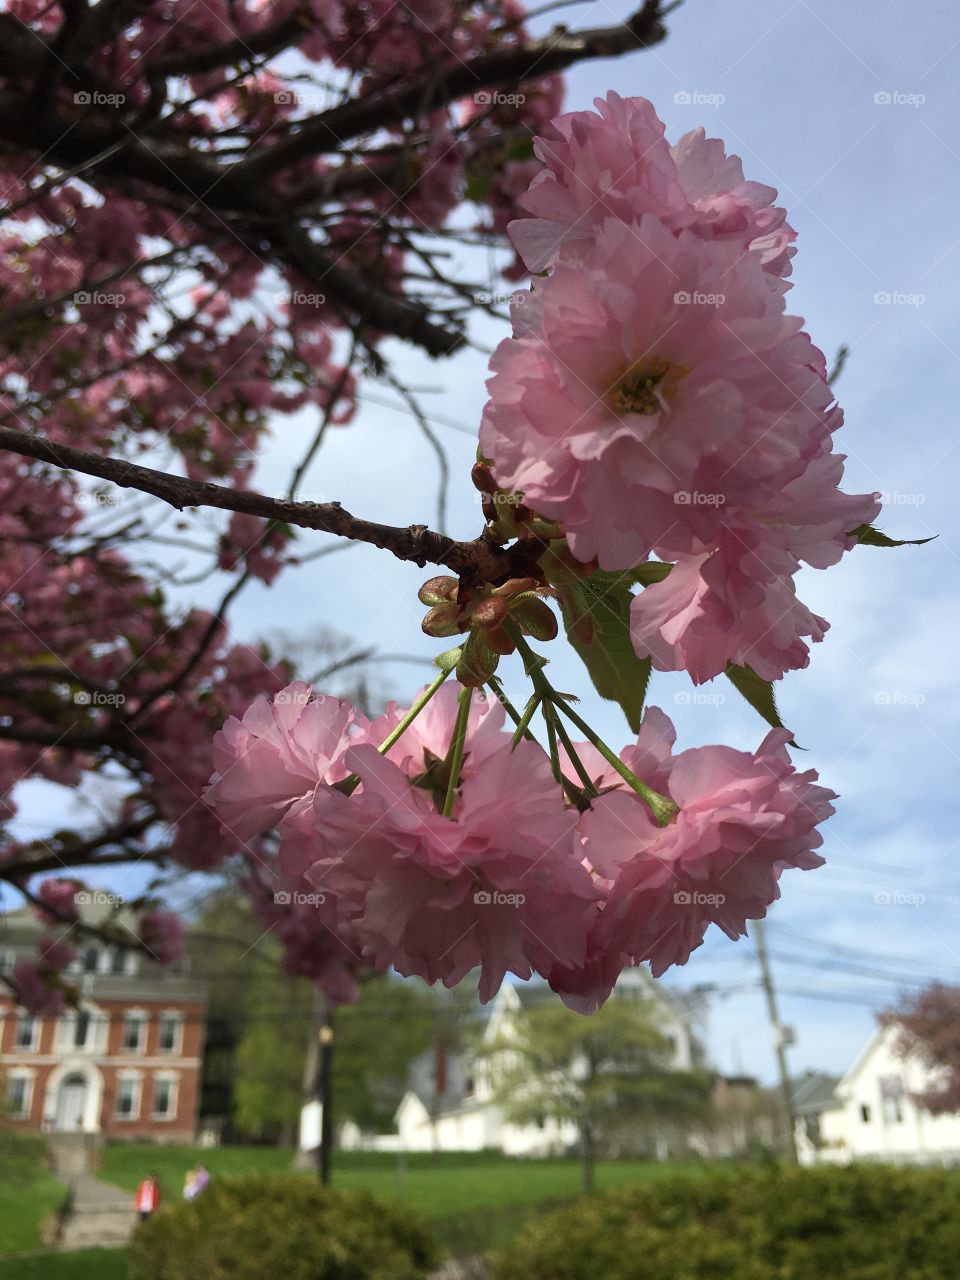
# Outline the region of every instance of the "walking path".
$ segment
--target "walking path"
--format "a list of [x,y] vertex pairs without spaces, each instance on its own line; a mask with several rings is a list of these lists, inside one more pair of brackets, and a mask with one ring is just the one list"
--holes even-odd
[[93,1157],[93,1147],[81,1140],[81,1135],[52,1135],[49,1142],[53,1175],[68,1186],[69,1194],[66,1210],[59,1217],[55,1243],[58,1248],[68,1250],[92,1247],[119,1247],[127,1243],[136,1223],[133,1197],[127,1192],[95,1177],[89,1170]]

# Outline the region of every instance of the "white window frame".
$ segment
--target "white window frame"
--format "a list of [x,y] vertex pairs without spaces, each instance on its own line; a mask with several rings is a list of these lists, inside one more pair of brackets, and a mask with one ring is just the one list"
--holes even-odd
[[[131,1008],[124,1011],[121,1028],[121,1037],[120,1052],[126,1055],[141,1055],[145,1053],[147,1040],[148,1016],[146,1010],[139,1008]],[[138,1041],[135,1047],[128,1046],[126,1042],[128,1025],[135,1021],[138,1025]]]
[[[39,1016],[20,1012],[15,1020],[13,1053],[37,1053],[39,1046],[42,1020]],[[28,1021],[31,1025],[31,1039],[29,1044],[25,1045],[20,1042],[20,1033],[21,1025]]]
[[15,1068],[7,1071],[5,1080],[6,1092],[5,1106],[9,1107],[9,1086],[15,1081],[24,1081],[24,1095],[22,1108],[18,1112],[7,1111],[8,1118],[15,1120],[24,1120],[29,1118],[32,1112],[32,1108],[35,1078],[35,1072],[31,1069]]
[[[122,1071],[117,1072],[117,1088],[114,1101],[114,1120],[122,1123],[138,1121],[141,1113],[143,1089],[142,1080],[142,1073],[135,1071]],[[128,1084],[132,1087],[131,1110],[128,1114],[121,1111],[119,1107],[122,1086]]]
[[[157,1072],[152,1081],[151,1118],[159,1122],[174,1122],[177,1116],[179,1097],[179,1076],[172,1072]],[[156,1105],[158,1085],[162,1083],[167,1084],[169,1088],[169,1109],[163,1113],[158,1110]]]
[[[182,1054],[184,1030],[184,1015],[179,1009],[167,1009],[160,1012],[157,1019],[157,1055],[176,1057]],[[161,1043],[161,1035],[163,1024],[166,1019],[175,1022],[175,1031],[173,1044],[168,1048],[163,1047]]]
[[[79,1010],[71,1010],[62,1016],[57,1022],[55,1038],[57,1052],[86,1055],[102,1053],[105,1047],[105,1034],[107,1022],[101,1009],[91,1002],[85,1001]],[[76,1044],[76,1027],[78,1020],[78,1015],[81,1011],[87,1014],[89,1021],[88,1031],[85,1044],[81,1046]]]

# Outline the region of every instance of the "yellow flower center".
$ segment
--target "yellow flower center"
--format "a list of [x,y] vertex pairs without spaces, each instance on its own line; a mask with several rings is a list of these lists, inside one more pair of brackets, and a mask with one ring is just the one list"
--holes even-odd
[[676,393],[680,383],[688,371],[685,367],[663,359],[654,359],[638,363],[625,373],[613,388],[609,400],[618,412],[651,415],[665,410]]

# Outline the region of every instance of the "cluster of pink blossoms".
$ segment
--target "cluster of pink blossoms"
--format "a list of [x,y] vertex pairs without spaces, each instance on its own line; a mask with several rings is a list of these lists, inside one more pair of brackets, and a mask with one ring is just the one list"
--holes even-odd
[[722,673],[728,662],[750,665],[764,679],[775,679],[809,661],[808,640],[821,640],[828,624],[797,600],[793,579],[802,563],[825,569],[856,543],[850,533],[880,511],[876,495],[847,495],[839,490],[844,457],[832,451],[832,436],[843,420],[827,381],[825,359],[784,305],[794,234],[771,188],[744,180],[740,161],[698,128],[670,147],[651,103],[610,94],[592,110],[561,115],[535,144],[542,167],[520,203],[534,216],[511,223],[510,236],[529,270],[546,273],[512,303],[514,337],[502,341],[493,358],[480,444],[502,489],[522,492],[527,505],[561,525],[575,558],[604,570],[628,571],[653,556],[675,565],[667,577],[636,596],[630,617],[634,648],[661,670],[687,670],[697,683]]
[[451,986],[478,968],[480,999],[490,1000],[508,972],[525,979],[539,973],[570,1006],[589,1013],[603,1003],[624,966],[649,961],[655,973],[685,962],[714,922],[734,939],[778,897],[781,871],[820,865],[818,824],[831,814],[833,793],[816,784],[816,772],[797,773],[784,750],[790,734],[773,730],[753,755],[716,745],[673,754],[674,726],[659,709],[648,709],[636,744],[625,749],[621,759],[639,778],[679,806],[675,819],[660,827],[645,803],[589,744],[574,744],[599,793],[583,814],[567,803],[542,747],[526,739],[513,746],[499,701],[473,700],[452,812],[442,812],[458,705],[455,687],[444,686],[389,750],[378,749],[404,716],[395,705],[373,723],[336,697],[312,697],[307,685],[295,684],[228,721],[215,740],[215,775],[205,798],[230,833],[245,840],[274,827],[280,839],[278,866],[261,914],[281,931],[290,969],[311,976],[335,999],[349,995],[356,968],[388,969]]

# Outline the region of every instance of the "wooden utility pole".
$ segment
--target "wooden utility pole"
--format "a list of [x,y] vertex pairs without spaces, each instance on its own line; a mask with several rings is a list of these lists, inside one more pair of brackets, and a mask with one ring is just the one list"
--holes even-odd
[[756,920],[752,925],[752,933],[757,953],[778,1066],[783,1109],[787,1130],[786,1153],[793,1164],[799,1163],[796,1139],[796,1116],[794,1106],[792,1086],[786,1056],[787,1032],[780,1019],[774,984],[766,945],[763,921]]
[[331,1180],[333,1133],[333,1068],[334,1044],[333,1006],[324,1000],[322,1022],[318,1029],[319,1057],[317,1096],[321,1109],[321,1124],[320,1143],[316,1150],[318,1175],[323,1186],[329,1185]]

